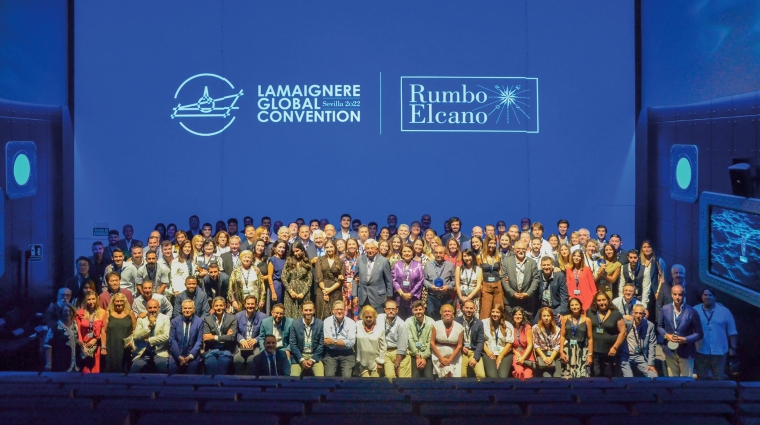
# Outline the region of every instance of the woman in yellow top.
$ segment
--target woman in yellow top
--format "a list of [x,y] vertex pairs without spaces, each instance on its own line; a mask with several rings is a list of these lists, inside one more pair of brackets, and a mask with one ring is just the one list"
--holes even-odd
[[244,307],[244,298],[249,295],[254,295],[259,302],[259,310],[263,307],[266,297],[265,280],[258,267],[253,266],[253,254],[250,250],[246,250],[240,253],[240,266],[234,269],[230,277],[229,282],[228,302],[233,313],[241,311]]

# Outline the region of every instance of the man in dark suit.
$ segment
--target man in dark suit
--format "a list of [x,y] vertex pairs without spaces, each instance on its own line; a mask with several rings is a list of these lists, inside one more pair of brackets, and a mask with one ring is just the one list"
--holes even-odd
[[661,313],[662,307],[673,302],[671,295],[672,286],[679,285],[684,288],[684,298],[683,303],[690,306],[694,307],[702,303],[701,296],[702,288],[698,283],[692,282],[687,282],[686,277],[686,272],[685,267],[679,264],[674,264],[671,269],[672,283],[664,282],[657,293],[656,310],[658,320]]
[[257,297],[253,295],[249,295],[244,298],[244,310],[236,314],[238,326],[236,336],[238,347],[233,359],[236,375],[250,375],[252,372],[252,361],[255,356],[261,352],[257,339],[259,335],[262,322],[267,318],[265,313],[257,311],[258,303]]
[[63,286],[71,290],[72,294],[76,294],[78,295],[83,285],[87,282],[92,282],[94,292],[98,293],[102,288],[94,283],[94,279],[90,278],[89,273],[90,264],[87,257],[82,256],[76,259],[77,273],[73,276],[67,279]]
[[354,301],[360,308],[366,305],[370,305],[377,311],[382,311],[385,302],[393,295],[393,286],[390,265],[387,259],[377,254],[378,250],[378,246],[376,241],[372,239],[368,239],[365,243],[365,248],[366,254],[361,256],[357,262],[357,274],[354,281],[353,292]]
[[240,265],[240,258],[239,256],[240,252],[241,240],[239,236],[235,235],[230,236],[229,243],[230,251],[223,253],[220,255],[222,262],[222,271],[228,276],[232,276],[232,271]]
[[221,271],[218,263],[212,261],[208,266],[208,274],[202,278],[203,288],[209,298],[220,297],[227,299],[229,288],[229,275]]
[[657,345],[657,338],[654,324],[645,318],[645,308],[643,304],[635,304],[632,312],[633,322],[626,322],[626,340],[621,346],[619,353],[619,358],[620,368],[624,377],[634,377],[637,371],[640,376],[641,375],[652,378],[658,377],[655,367],[655,349]]
[[324,333],[323,324],[321,320],[314,318],[314,303],[310,301],[305,301],[302,305],[302,319],[294,320],[289,333],[291,356],[291,376],[301,376],[305,374],[309,374],[315,376],[324,376],[324,368],[322,361],[324,346]]
[[125,254],[125,258],[129,259],[131,255],[131,248],[134,246],[144,246],[141,240],[132,239],[134,231],[132,224],[127,224],[123,226],[122,233],[125,238],[118,241],[118,246]]
[[192,215],[189,219],[189,224],[190,228],[186,232],[187,238],[190,240],[196,235],[200,234],[200,221],[198,216],[196,215]]
[[309,244],[306,248],[306,253],[312,264],[316,264],[316,260],[320,257],[325,255],[324,247],[326,242],[326,238],[325,233],[321,230],[317,230],[313,232],[313,243]]
[[340,229],[338,229],[334,237],[336,239],[341,239],[346,240],[350,238],[358,239],[358,233],[351,228],[351,224],[352,220],[350,214],[342,214],[340,221]]
[[181,304],[188,300],[193,302],[195,306],[195,313],[200,319],[210,313],[208,298],[204,290],[198,287],[198,281],[196,276],[188,276],[185,280],[185,284],[186,290],[178,294],[175,298],[173,314],[175,317],[181,314]]
[[435,320],[440,320],[440,310],[443,304],[451,302],[451,295],[455,290],[455,268],[452,262],[445,261],[445,253],[446,249],[441,245],[435,247],[434,252],[434,261],[428,261],[424,267],[424,284],[428,291],[428,296],[426,310],[428,316]]
[[692,307],[683,303],[683,297],[684,289],[680,285],[676,285],[671,288],[671,296],[674,302],[663,306],[658,322],[658,333],[667,342],[663,347],[668,375],[672,377],[692,377],[694,370],[694,360],[696,356],[696,348],[695,343],[703,338],[703,331],[699,315]]
[[[561,316],[568,313],[568,292],[565,273],[554,273],[553,257],[545,256],[541,260],[541,272],[539,278],[538,296],[539,300],[538,307],[550,307],[555,314],[558,325],[561,324]],[[538,318],[536,317],[533,324],[538,323]]]
[[501,276],[505,297],[505,305],[510,308],[519,307],[530,313],[532,317],[536,315],[537,308],[537,296],[539,280],[539,273],[537,264],[526,256],[527,248],[526,243],[519,241],[514,244],[513,250],[516,255],[502,257],[501,268]]
[[266,318],[262,321],[258,338],[259,349],[263,351],[266,349],[265,340],[266,336],[275,336],[275,347],[278,352],[284,354],[288,360],[285,366],[286,377],[290,375],[290,359],[291,355],[290,342],[290,332],[293,320],[292,318],[285,317],[285,308],[283,304],[278,303],[273,306],[271,311],[272,316]]
[[169,370],[169,374],[197,374],[200,363],[200,353],[203,337],[203,320],[195,315],[195,303],[191,300],[185,300],[181,305],[181,315],[171,320],[170,337],[170,347]]
[[468,372],[472,371],[478,380],[485,378],[485,372],[483,364],[480,359],[483,354],[484,336],[484,331],[482,321],[475,317],[475,303],[471,300],[467,300],[462,307],[463,316],[454,319],[464,327],[464,336],[462,357],[462,370],[461,377],[468,378]]
[[257,377],[262,376],[288,376],[286,368],[289,361],[286,355],[281,351],[276,348],[277,342],[274,335],[267,335],[264,340],[265,351],[259,354],[254,357],[252,367],[253,375]]
[[203,339],[205,346],[204,361],[206,365],[206,371],[208,375],[223,375],[229,373],[229,368],[233,358],[233,352],[236,346],[237,318],[234,314],[226,314],[226,298],[218,296],[212,300],[213,313],[203,317],[204,326]]

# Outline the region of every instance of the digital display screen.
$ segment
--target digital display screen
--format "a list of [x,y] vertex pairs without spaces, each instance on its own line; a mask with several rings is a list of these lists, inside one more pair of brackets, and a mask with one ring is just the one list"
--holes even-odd
[[760,282],[758,278],[760,274],[760,215],[716,206],[711,206],[709,219],[710,231],[709,270],[711,274],[755,290],[760,290]]

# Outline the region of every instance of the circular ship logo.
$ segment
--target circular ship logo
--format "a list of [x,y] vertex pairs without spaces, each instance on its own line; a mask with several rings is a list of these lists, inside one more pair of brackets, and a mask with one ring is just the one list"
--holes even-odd
[[[178,119],[180,126],[190,133],[200,136],[213,136],[221,133],[231,126],[235,119],[233,112],[239,109],[236,105],[239,98],[244,94],[242,89],[234,93],[235,88],[229,80],[216,74],[202,73],[190,77],[183,82],[175,92],[174,99],[179,102],[173,109],[171,119]],[[213,97],[211,93],[219,97]]]

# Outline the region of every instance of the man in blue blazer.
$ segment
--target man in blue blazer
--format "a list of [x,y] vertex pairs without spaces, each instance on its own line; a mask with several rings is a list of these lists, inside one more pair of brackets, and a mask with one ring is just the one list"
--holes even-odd
[[[554,313],[559,327],[561,324],[561,317],[569,313],[568,304],[569,300],[568,295],[568,291],[565,274],[554,271],[554,261],[552,257],[548,256],[543,256],[540,261],[541,272],[539,275],[538,290],[538,303],[539,309],[543,307],[550,307]],[[534,319],[534,324],[538,324],[538,314]]]
[[202,343],[203,331],[203,320],[195,315],[195,303],[188,299],[181,304],[181,315],[171,320],[170,337],[170,347],[169,370],[169,374],[197,374],[201,359],[200,352]]
[[390,300],[393,293],[393,283],[391,273],[390,265],[387,259],[377,254],[378,252],[378,246],[376,241],[372,239],[368,239],[364,245],[366,254],[361,256],[357,262],[357,273],[353,287],[353,293],[354,301],[360,308],[366,305],[370,305],[377,311],[382,311],[384,307],[385,301]]
[[276,348],[277,342],[275,335],[269,335],[264,338],[265,344],[265,351],[260,353],[253,358],[253,375],[257,377],[262,376],[288,376],[289,365],[289,361],[286,354]]
[[671,296],[674,303],[663,306],[658,321],[658,332],[664,339],[666,343],[663,349],[665,356],[667,374],[672,377],[678,376],[687,377],[693,376],[694,368],[694,360],[696,356],[696,348],[695,343],[703,338],[703,331],[699,315],[692,307],[683,303],[684,293],[683,287],[675,284],[671,289]]
[[311,301],[305,301],[302,305],[302,319],[294,320],[292,323],[289,335],[289,344],[291,352],[291,371],[290,375],[299,377],[303,374],[308,374],[320,377],[324,376],[324,367],[322,363],[322,359],[324,350],[324,335],[323,324],[321,320],[314,318],[314,303]]
[[640,303],[634,305],[632,310],[633,322],[626,322],[626,341],[621,346],[619,352],[619,361],[621,370],[624,377],[634,377],[636,372],[644,376],[652,378],[658,377],[655,367],[655,351],[657,344],[657,337],[654,324],[645,318],[645,306]]
[[254,295],[249,295],[244,298],[244,310],[236,314],[237,322],[237,328],[236,339],[238,347],[234,355],[233,360],[236,375],[252,374],[252,361],[255,356],[261,352],[258,343],[258,339],[261,325],[267,317],[265,313],[257,311],[258,301]]
[[258,339],[259,347],[261,351],[265,351],[265,340],[267,336],[275,336],[276,340],[276,350],[286,355],[288,361],[285,367],[286,375],[290,376],[290,359],[291,355],[290,340],[290,330],[292,325],[293,319],[285,317],[285,309],[283,304],[277,303],[272,308],[272,316],[264,319],[261,324]]

